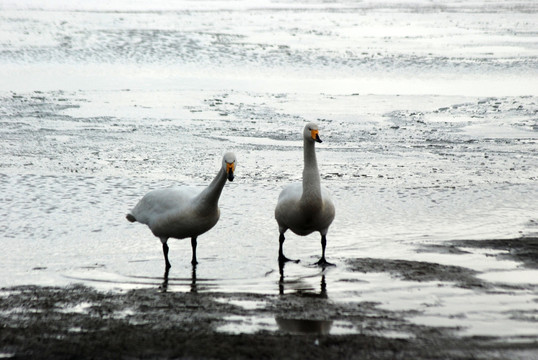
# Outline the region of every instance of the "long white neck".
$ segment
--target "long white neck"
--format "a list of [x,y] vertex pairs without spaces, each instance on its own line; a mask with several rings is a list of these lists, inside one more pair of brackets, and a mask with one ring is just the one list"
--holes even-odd
[[218,206],[218,202],[222,191],[227,179],[226,172],[222,167],[213,180],[197,197],[197,202],[200,206],[207,207],[214,207]]
[[304,144],[304,159],[303,182],[303,192],[301,200],[301,203],[306,206],[321,206],[322,201],[321,192],[320,178],[315,151],[315,142],[305,139]]

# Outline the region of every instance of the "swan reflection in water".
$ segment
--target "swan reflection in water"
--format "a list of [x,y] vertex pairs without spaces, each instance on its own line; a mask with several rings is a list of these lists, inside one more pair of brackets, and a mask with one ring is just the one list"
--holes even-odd
[[327,291],[327,287],[326,280],[324,272],[326,268],[323,268],[321,275],[320,285],[320,289],[319,293],[315,292],[313,288],[309,285],[304,282],[301,278],[294,280],[285,281],[284,269],[287,262],[279,262],[279,272],[280,276],[279,283],[279,294],[284,295],[287,286],[301,296],[321,298],[328,299]]
[[[278,315],[276,315],[275,320],[279,330],[287,333],[298,334],[317,334],[324,335],[329,334],[333,325],[333,320],[308,319],[300,318],[290,318]],[[280,274],[279,287],[279,294],[284,295],[286,286],[289,286],[298,295],[302,297],[306,297],[324,299],[328,299],[326,277],[324,273],[321,274],[320,287],[318,292],[300,279],[286,281],[284,273],[285,262],[279,262],[279,270]]]
[[[191,278],[190,288],[190,292],[195,293],[199,292],[198,291],[197,279],[196,272],[196,265],[192,265]],[[169,268],[166,268],[164,273],[163,280],[162,284],[159,286],[159,290],[164,293],[168,291],[169,277]]]
[[333,320],[322,320],[300,319],[289,319],[277,316],[275,319],[279,330],[285,332],[289,333],[302,334],[318,334],[325,335],[330,333],[333,324]]

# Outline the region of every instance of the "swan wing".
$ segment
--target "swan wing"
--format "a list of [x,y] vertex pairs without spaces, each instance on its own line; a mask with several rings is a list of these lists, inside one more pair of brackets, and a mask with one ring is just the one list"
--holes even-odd
[[199,193],[199,189],[191,187],[182,187],[178,188],[171,188],[159,189],[151,191],[144,196],[133,209],[131,213],[139,223],[150,224],[166,214],[172,212],[178,212],[187,207],[191,204],[194,197]]
[[293,220],[298,214],[299,202],[301,198],[302,194],[302,184],[298,183],[294,183],[287,186],[282,190],[279,196],[277,204],[275,210],[275,218],[278,224],[282,231],[292,226]]

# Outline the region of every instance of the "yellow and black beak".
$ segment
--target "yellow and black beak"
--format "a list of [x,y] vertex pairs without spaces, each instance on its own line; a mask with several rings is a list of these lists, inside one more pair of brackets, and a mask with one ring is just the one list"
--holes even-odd
[[231,163],[226,163],[226,169],[227,177],[229,181],[233,181],[234,178],[235,162]]
[[319,136],[319,130],[311,130],[311,135],[312,139],[319,143],[323,142],[322,141]]

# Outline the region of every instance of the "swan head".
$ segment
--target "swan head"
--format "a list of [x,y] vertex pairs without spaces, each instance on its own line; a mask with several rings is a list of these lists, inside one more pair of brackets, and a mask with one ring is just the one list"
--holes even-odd
[[304,136],[305,140],[314,141],[319,143],[323,142],[322,141],[319,136],[319,132],[318,125],[314,123],[307,123],[304,129]]
[[235,154],[231,152],[228,152],[224,154],[223,161],[223,165],[222,165],[226,172],[227,178],[229,181],[233,181],[234,177],[234,173],[236,164],[236,158]]

